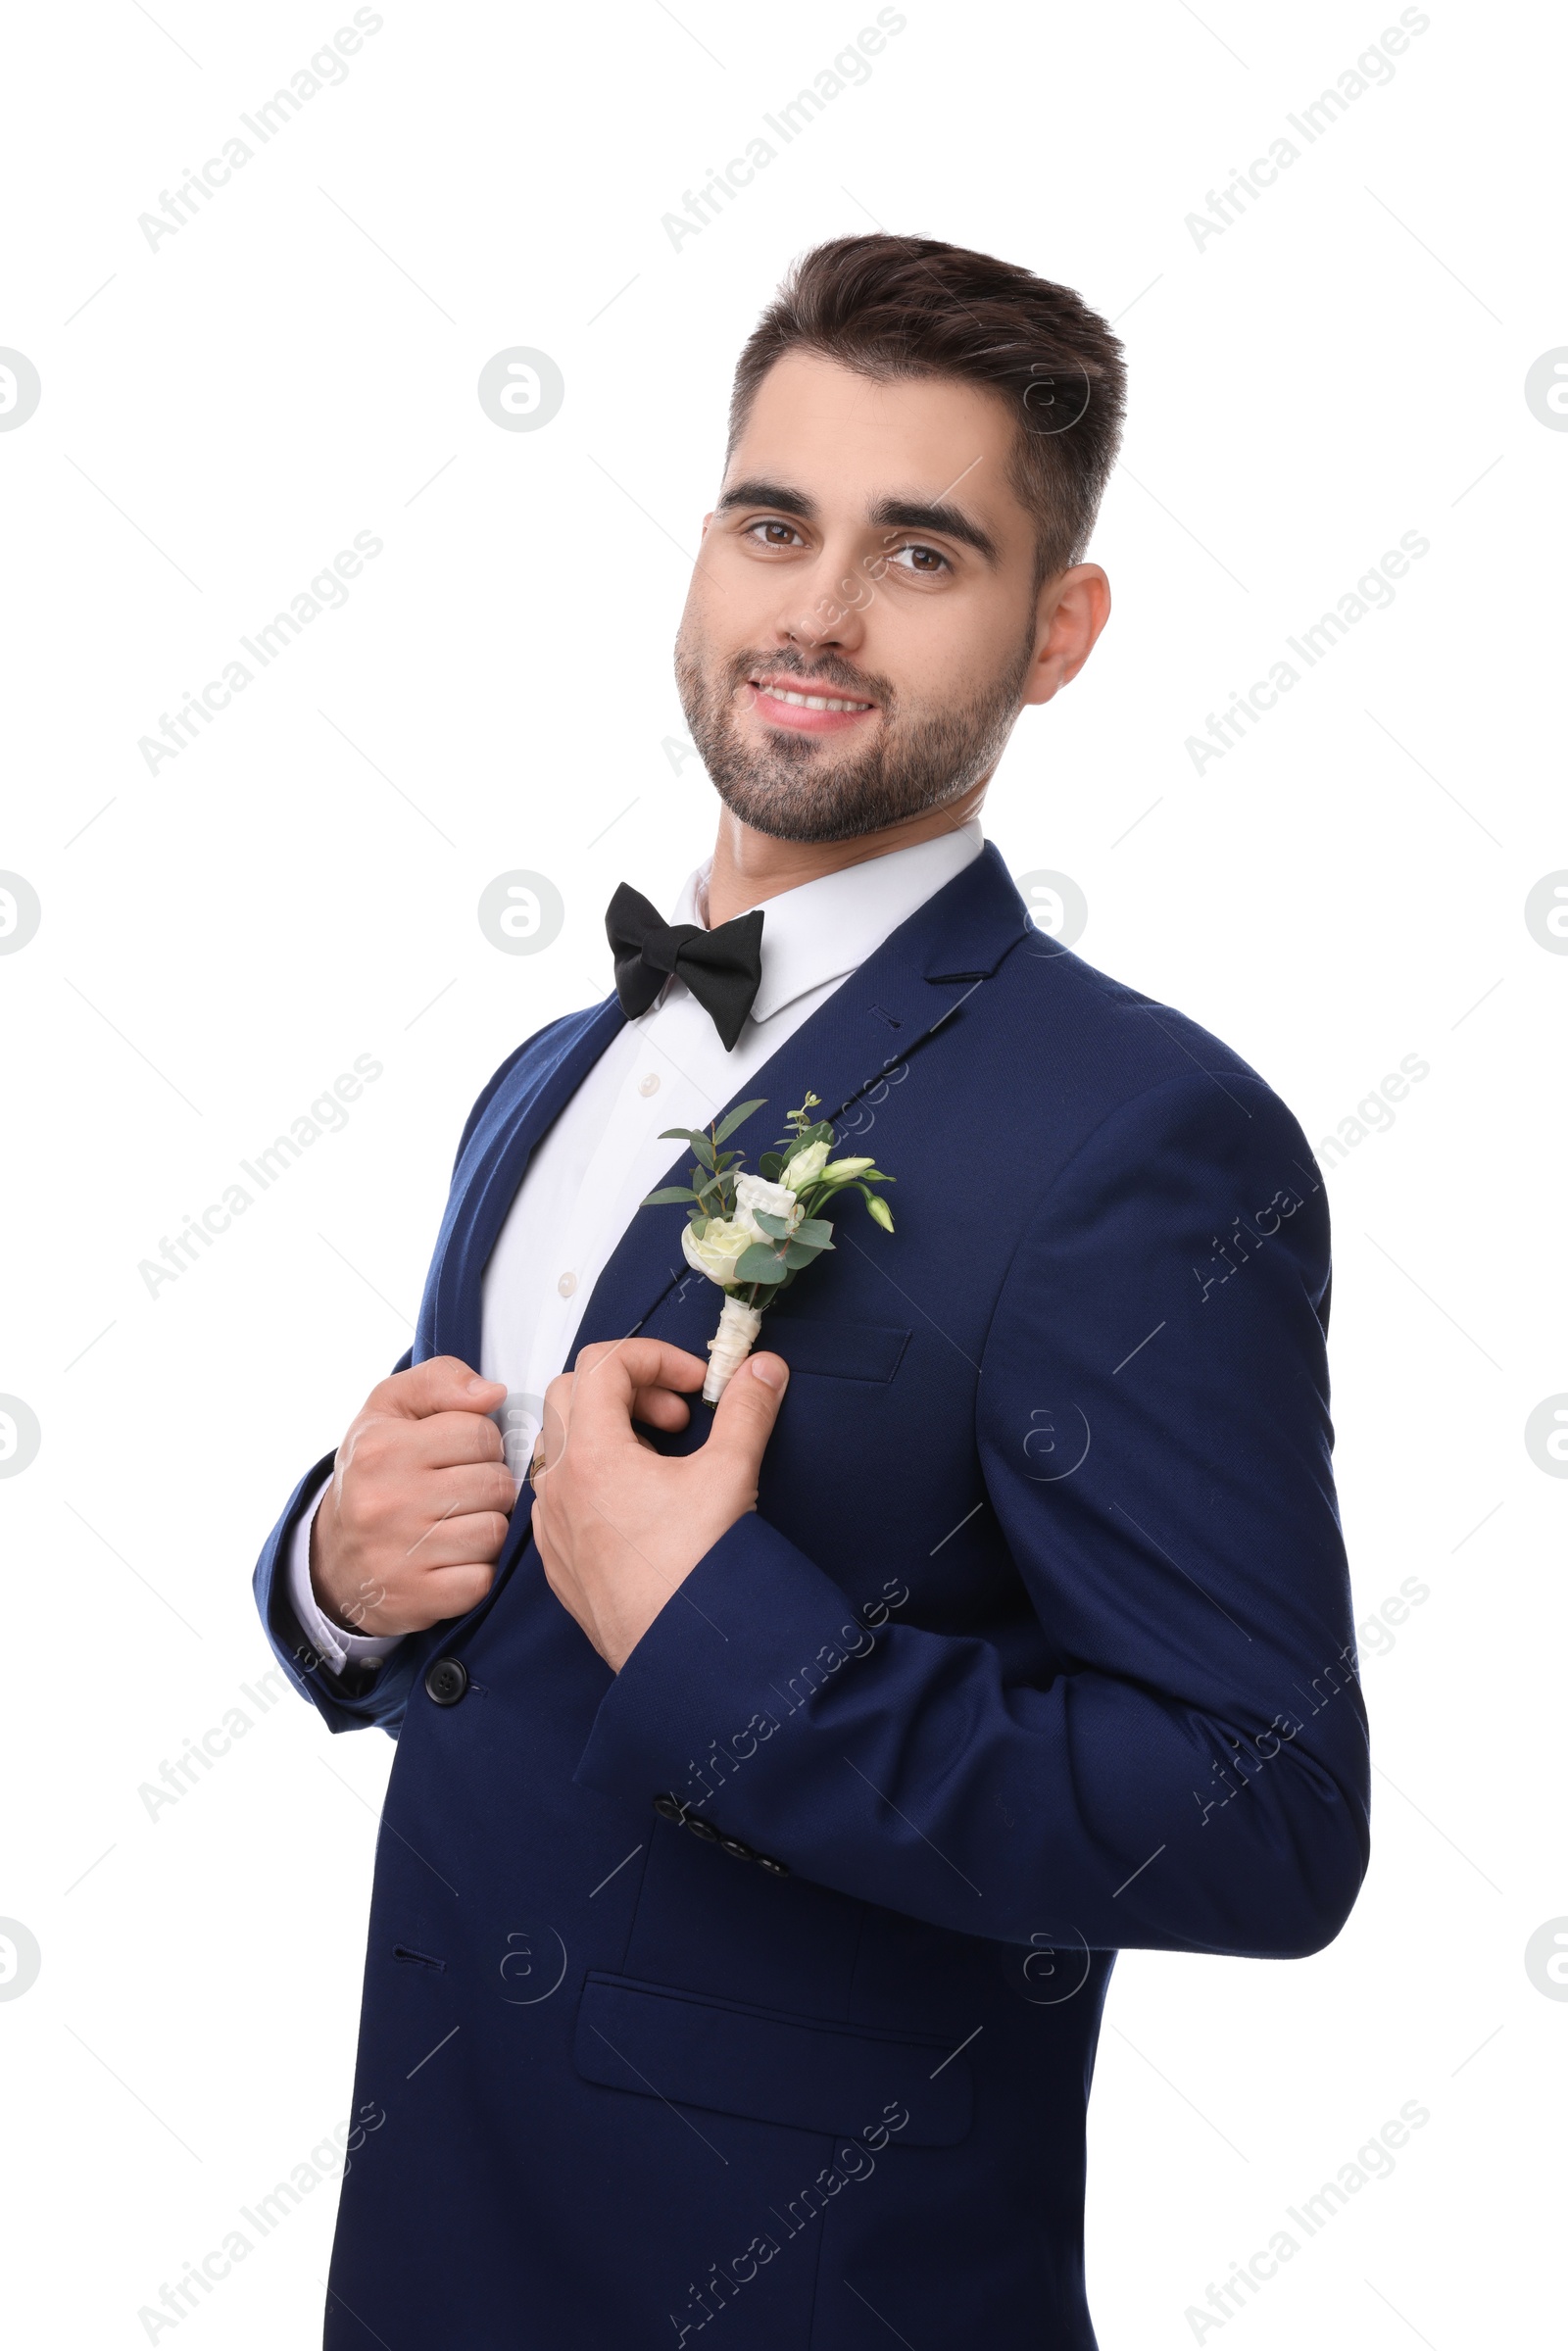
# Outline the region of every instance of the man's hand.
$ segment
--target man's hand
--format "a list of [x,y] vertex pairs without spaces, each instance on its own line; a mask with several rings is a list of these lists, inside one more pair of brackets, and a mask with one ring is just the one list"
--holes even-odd
[[534,1475],[533,1530],[551,1588],[602,1656],[616,1671],[691,1570],[737,1520],[756,1507],[760,1464],[788,1382],[788,1366],[775,1354],[753,1355],[735,1374],[715,1411],[706,1444],[687,1457],[661,1456],[632,1427],[634,1418],[669,1432],[686,1427],[691,1414],[683,1394],[701,1389],[707,1368],[699,1358],[662,1342],[633,1339],[584,1347],[573,1373],[553,1381],[547,1394],[542,1466]]
[[505,1400],[505,1385],[482,1380],[459,1359],[443,1355],[392,1376],[375,1387],[338,1448],[332,1481],[315,1516],[309,1548],[313,1591],[326,1617],[344,1629],[367,1635],[406,1634],[466,1613],[488,1592],[518,1487],[505,1465],[501,1432],[488,1415]]

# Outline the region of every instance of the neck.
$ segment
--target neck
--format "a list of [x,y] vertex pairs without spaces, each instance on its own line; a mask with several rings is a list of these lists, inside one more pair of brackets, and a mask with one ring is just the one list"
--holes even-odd
[[989,778],[985,778],[959,800],[870,834],[825,843],[804,843],[778,839],[748,825],[727,808],[721,809],[707,896],[708,922],[710,928],[803,884],[956,830],[981,809]]

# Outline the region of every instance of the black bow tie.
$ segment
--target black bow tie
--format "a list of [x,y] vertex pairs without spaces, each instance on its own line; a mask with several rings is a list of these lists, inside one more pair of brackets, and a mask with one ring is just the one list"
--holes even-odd
[[694,923],[667,924],[642,894],[622,882],[607,909],[606,926],[614,960],[616,993],[628,1019],[637,1017],[652,1005],[668,976],[676,974],[710,1015],[726,1051],[733,1051],[760,987],[763,910],[756,908],[710,931]]

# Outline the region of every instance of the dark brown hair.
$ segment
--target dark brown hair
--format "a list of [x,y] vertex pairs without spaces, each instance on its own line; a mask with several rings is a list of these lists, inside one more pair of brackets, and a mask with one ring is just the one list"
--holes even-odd
[[797,260],[740,354],[731,400],[729,447],[733,450],[763,375],[790,350],[813,351],[879,380],[946,375],[988,387],[1014,405],[1018,424],[1009,472],[1012,487],[1037,522],[1036,584],[1082,558],[1119,444],[1125,404],[1123,348],[1106,323],[1071,290],[988,255],[934,240],[877,233],[844,237],[817,246]]

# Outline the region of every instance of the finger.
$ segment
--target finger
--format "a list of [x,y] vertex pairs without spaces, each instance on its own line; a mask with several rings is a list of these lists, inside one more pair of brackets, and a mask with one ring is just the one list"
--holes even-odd
[[648,1339],[630,1339],[585,1347],[577,1358],[575,1387],[571,1403],[572,1417],[581,1434],[597,1443],[613,1443],[617,1436],[629,1440],[633,1399],[642,1392],[657,1389],[688,1393],[701,1387],[708,1367],[697,1357],[669,1344]]
[[435,1520],[415,1535],[402,1554],[402,1560],[420,1570],[440,1570],[456,1565],[495,1560],[505,1542],[511,1521],[498,1511],[455,1513]]
[[383,1474],[389,1471],[434,1471],[465,1465],[502,1462],[505,1445],[495,1422],[475,1414],[456,1411],[435,1414],[414,1423],[387,1416],[364,1422],[353,1432],[344,1461]]
[[418,1505],[426,1515],[446,1517],[470,1513],[501,1512],[508,1515],[517,1498],[518,1481],[503,1462],[466,1465],[445,1470],[416,1494]]
[[542,1421],[528,1468],[528,1482],[537,1487],[542,1478],[560,1461],[566,1447],[570,1424],[571,1385],[569,1376],[553,1381],[547,1393]]
[[755,1487],[790,1376],[788,1366],[780,1357],[766,1352],[749,1357],[731,1379],[715,1410],[712,1428],[704,1450],[710,1453],[714,1446]]
[[454,1356],[435,1356],[383,1381],[371,1393],[368,1409],[410,1419],[422,1419],[439,1412],[462,1411],[486,1415],[499,1407],[507,1394],[504,1383],[483,1380],[470,1366]]
[[411,1625],[409,1630],[423,1630],[434,1624],[462,1617],[487,1595],[494,1580],[494,1565],[471,1561],[443,1568],[420,1584],[417,1601],[410,1604],[410,1612],[417,1615],[419,1622]]
[[655,1387],[638,1389],[631,1400],[630,1410],[633,1421],[641,1421],[669,1433],[685,1429],[691,1420],[691,1411],[683,1396],[663,1388]]
[[572,1408],[574,1378],[571,1373],[557,1375],[547,1386],[544,1402],[546,1421],[550,1421],[564,1432],[569,1425]]

